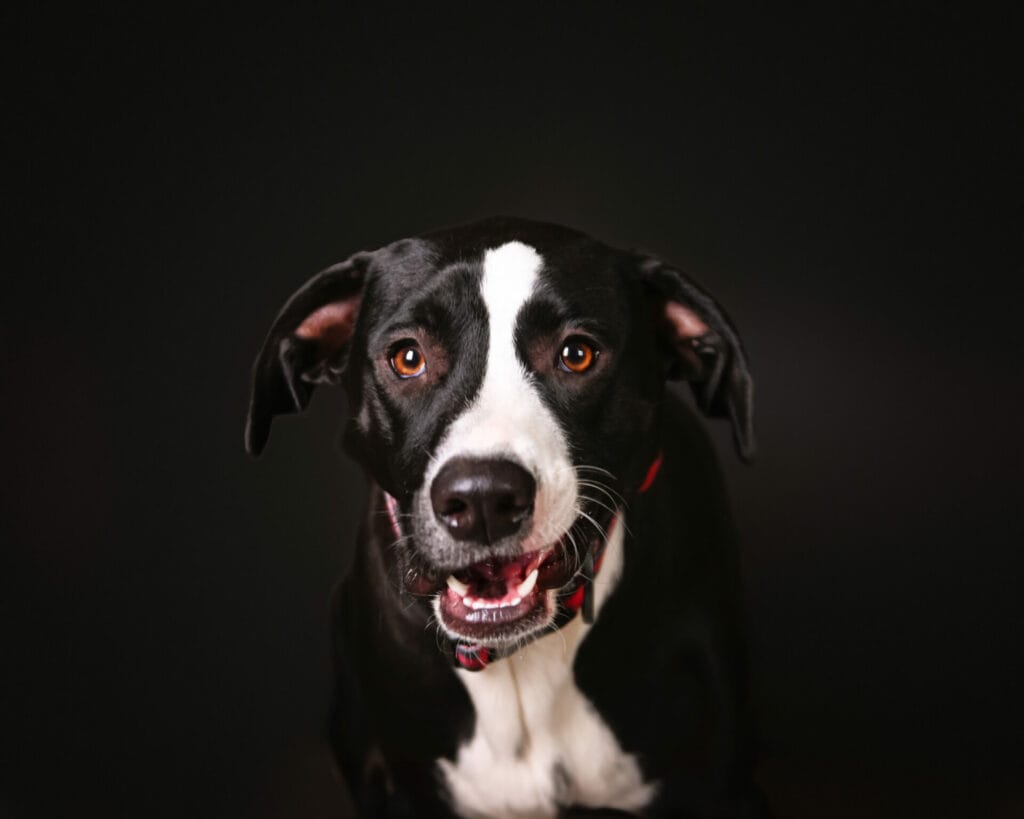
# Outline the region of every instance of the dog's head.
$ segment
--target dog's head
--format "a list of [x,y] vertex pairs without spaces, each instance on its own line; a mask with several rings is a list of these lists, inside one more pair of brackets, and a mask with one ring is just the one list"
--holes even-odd
[[257,361],[246,435],[248,451],[257,455],[266,444],[273,416],[304,410],[317,383],[344,384],[354,414],[346,429],[345,446],[386,492],[400,535],[394,549],[405,590],[429,600],[444,629],[454,638],[497,645],[514,642],[547,627],[554,616],[555,596],[581,569],[580,555],[603,534],[648,463],[650,436],[667,379],[688,379],[705,414],[729,417],[741,457],[752,457],[752,386],[742,346],[727,316],[711,297],[681,273],[655,259],[609,247],[570,229],[515,219],[499,218],[397,242],[374,252],[361,253],[316,275],[288,301],[273,325]]

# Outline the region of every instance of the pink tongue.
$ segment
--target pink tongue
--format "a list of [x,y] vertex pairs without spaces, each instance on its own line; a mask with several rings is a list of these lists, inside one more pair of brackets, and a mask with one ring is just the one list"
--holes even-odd
[[470,566],[464,573],[471,596],[483,599],[502,599],[525,579],[525,568],[532,556],[527,556],[509,561],[486,561]]

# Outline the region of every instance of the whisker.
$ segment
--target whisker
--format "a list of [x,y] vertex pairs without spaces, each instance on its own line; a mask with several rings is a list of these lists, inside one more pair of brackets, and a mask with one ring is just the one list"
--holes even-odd
[[603,473],[612,479],[617,480],[616,476],[608,470],[594,465],[582,464],[573,466],[575,470],[586,470]]
[[621,494],[609,487],[599,482],[582,479],[577,481],[579,487],[591,488],[596,489],[609,498],[612,502],[624,507],[628,505]]
[[581,500],[591,503],[602,508],[610,513],[614,516],[618,512],[617,508],[610,506],[603,502],[591,497],[581,494],[580,496]]
[[597,531],[600,537],[607,539],[607,535],[606,531],[597,520],[582,510],[578,510],[578,515],[591,523]]
[[580,496],[585,499],[603,508],[612,513],[614,519],[617,515],[618,525],[623,527],[625,533],[632,537],[634,536],[628,522],[628,516],[624,514],[619,514],[620,511],[626,511],[628,510],[612,509],[593,498],[589,498],[585,496]]
[[575,524],[566,532],[566,535],[572,548],[573,554],[574,565],[579,565],[582,559],[580,553],[580,551],[573,532]]

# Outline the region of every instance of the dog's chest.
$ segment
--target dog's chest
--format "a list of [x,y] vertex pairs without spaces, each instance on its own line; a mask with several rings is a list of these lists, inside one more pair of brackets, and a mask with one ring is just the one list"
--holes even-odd
[[[654,796],[655,785],[645,782],[635,757],[622,751],[613,733],[574,682],[572,667],[576,652],[589,628],[577,617],[565,628],[534,641],[514,655],[492,664],[480,672],[456,671],[471,697],[476,717],[473,737],[458,749],[455,760],[442,759],[438,762],[456,810],[465,817],[554,817],[562,806],[577,805],[637,811]],[[597,611],[622,572],[622,526],[613,535],[595,586]]]

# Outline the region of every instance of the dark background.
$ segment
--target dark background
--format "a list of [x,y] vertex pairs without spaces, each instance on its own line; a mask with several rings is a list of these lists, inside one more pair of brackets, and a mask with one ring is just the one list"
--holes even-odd
[[165,14],[4,12],[5,266],[0,333],[3,355],[3,572],[0,581],[0,816],[345,816],[321,738],[330,685],[326,598],[347,557],[364,489],[335,446],[344,408],[340,394],[321,391],[304,421],[281,422],[261,462],[242,453],[248,367],[278,306],[308,275],[358,249],[497,212],[573,224],[612,243],[654,250],[694,273],[729,309],[747,342],[757,381],[761,459],[750,469],[737,464],[724,429],[715,428],[743,540],[755,699],[762,749],[758,777],[781,816],[1024,816],[1021,423],[1018,302],[1020,88],[1012,83],[1016,20],[940,4],[892,6],[872,14],[695,5],[671,15],[652,9],[468,4],[409,12],[332,9],[266,16],[169,7]]

